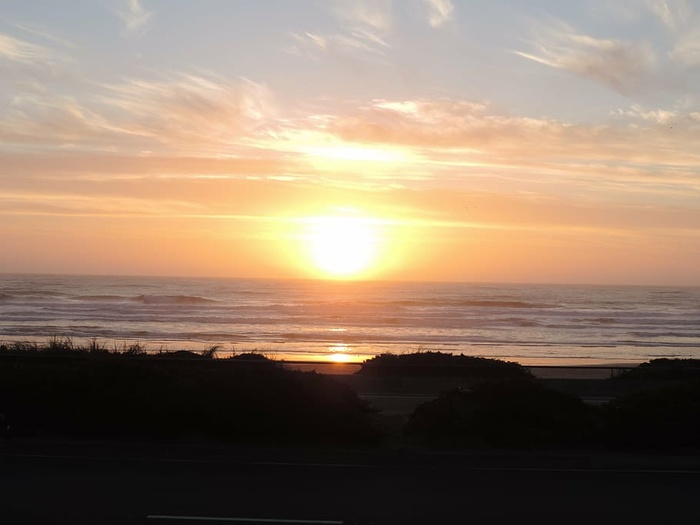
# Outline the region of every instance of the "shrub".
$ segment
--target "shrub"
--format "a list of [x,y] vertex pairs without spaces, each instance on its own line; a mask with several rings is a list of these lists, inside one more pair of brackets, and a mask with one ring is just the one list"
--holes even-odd
[[179,350],[175,351],[160,351],[154,355],[160,358],[185,359],[197,359],[206,358],[205,354],[202,354],[186,350]]
[[481,383],[466,391],[452,391],[444,393],[434,400],[417,407],[407,423],[406,432],[424,443],[453,446],[524,447],[557,447],[581,444],[590,437],[591,415],[589,408],[575,396],[546,388],[532,381],[511,381],[498,383]]
[[625,371],[616,378],[623,380],[646,380],[669,381],[700,380],[700,359],[674,359],[662,358],[653,360],[641,364],[635,368]]
[[62,436],[82,438],[109,438],[210,439],[236,443],[315,445],[362,445],[370,443],[378,437],[374,429],[372,411],[348,386],[314,373],[287,370],[277,366],[241,366],[227,360],[199,358],[179,360],[142,356],[137,359],[111,354],[86,354],[80,359],[52,359],[40,355],[31,359],[0,361],[0,409],[20,436]]
[[382,354],[364,362],[357,374],[380,376],[459,377],[470,379],[493,380],[533,378],[529,371],[517,363],[479,357],[449,354],[440,352],[420,352],[408,354]]
[[619,397],[602,407],[603,421],[603,439],[610,446],[615,448],[664,450],[669,451],[687,448],[696,449],[700,448],[700,382],[692,382],[637,392]]

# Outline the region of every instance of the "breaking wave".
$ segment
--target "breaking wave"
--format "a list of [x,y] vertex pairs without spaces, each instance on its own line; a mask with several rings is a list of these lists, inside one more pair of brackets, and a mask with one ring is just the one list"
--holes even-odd
[[140,295],[134,298],[135,301],[145,304],[165,304],[190,305],[209,304],[216,303],[217,301],[197,296],[175,295]]

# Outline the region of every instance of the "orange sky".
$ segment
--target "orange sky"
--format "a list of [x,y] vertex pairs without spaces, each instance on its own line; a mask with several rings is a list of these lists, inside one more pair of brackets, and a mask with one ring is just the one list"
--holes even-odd
[[[320,5],[301,1],[285,16],[263,19],[258,7],[216,2],[197,14],[176,11],[165,2],[113,1],[107,7],[81,3],[94,27],[77,32],[51,1],[43,12],[14,2],[0,7],[5,23],[0,26],[0,218],[0,272],[19,272],[259,277],[322,277],[309,225],[329,217],[348,217],[370,225],[373,258],[357,277],[378,279],[700,285],[700,81],[698,75],[700,42],[690,23],[700,17],[691,3],[648,2],[635,11],[591,1],[587,6],[523,5],[503,1],[480,7],[447,0],[419,0],[404,3],[349,1]],[[177,33],[192,35],[187,47],[172,36]]]

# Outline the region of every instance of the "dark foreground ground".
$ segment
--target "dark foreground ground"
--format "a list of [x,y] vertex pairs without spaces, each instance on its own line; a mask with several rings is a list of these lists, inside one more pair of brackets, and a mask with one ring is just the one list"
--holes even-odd
[[[472,384],[463,377],[428,367],[425,374],[364,374],[337,377],[293,371],[250,355],[242,362],[175,356],[118,356],[69,351],[53,355],[31,352],[8,355],[0,364],[0,398],[5,400],[10,431],[0,445],[0,524],[289,523],[305,525],[377,524],[588,523],[698,523],[696,494],[700,484],[698,382],[665,389],[667,366],[645,369],[640,377],[618,381],[589,378],[545,378],[545,386],[573,394],[561,410],[552,401],[562,397],[530,381]],[[653,387],[650,392],[614,406],[615,414],[590,407],[614,397]],[[592,439],[546,441],[562,427]],[[416,407],[437,397],[444,403],[431,403],[418,419],[410,415]],[[527,446],[548,452],[521,452]],[[694,364],[680,375],[699,370]],[[443,396],[440,391],[463,387]],[[676,369],[672,383],[680,380]]]
[[24,441],[0,444],[0,524],[143,524],[212,523],[383,524],[549,523],[586,524],[597,523],[668,524],[697,523],[697,491],[700,486],[700,466],[697,459],[551,454],[423,454],[395,451],[390,453],[326,451],[300,451],[203,446],[177,446]]

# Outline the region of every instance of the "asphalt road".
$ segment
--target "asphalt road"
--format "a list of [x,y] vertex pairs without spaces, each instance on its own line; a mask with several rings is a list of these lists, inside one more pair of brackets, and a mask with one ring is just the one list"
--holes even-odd
[[696,496],[700,487],[700,472],[677,469],[645,470],[595,469],[577,466],[579,462],[543,458],[520,460],[515,457],[484,457],[461,462],[444,456],[405,457],[335,453],[313,455],[287,452],[271,454],[241,450],[225,455],[182,452],[163,454],[154,446],[133,450],[113,449],[107,446],[81,453],[79,446],[64,450],[0,450],[0,524],[147,524],[266,523],[391,525],[395,524],[552,523],[562,524],[593,523],[698,523]]

